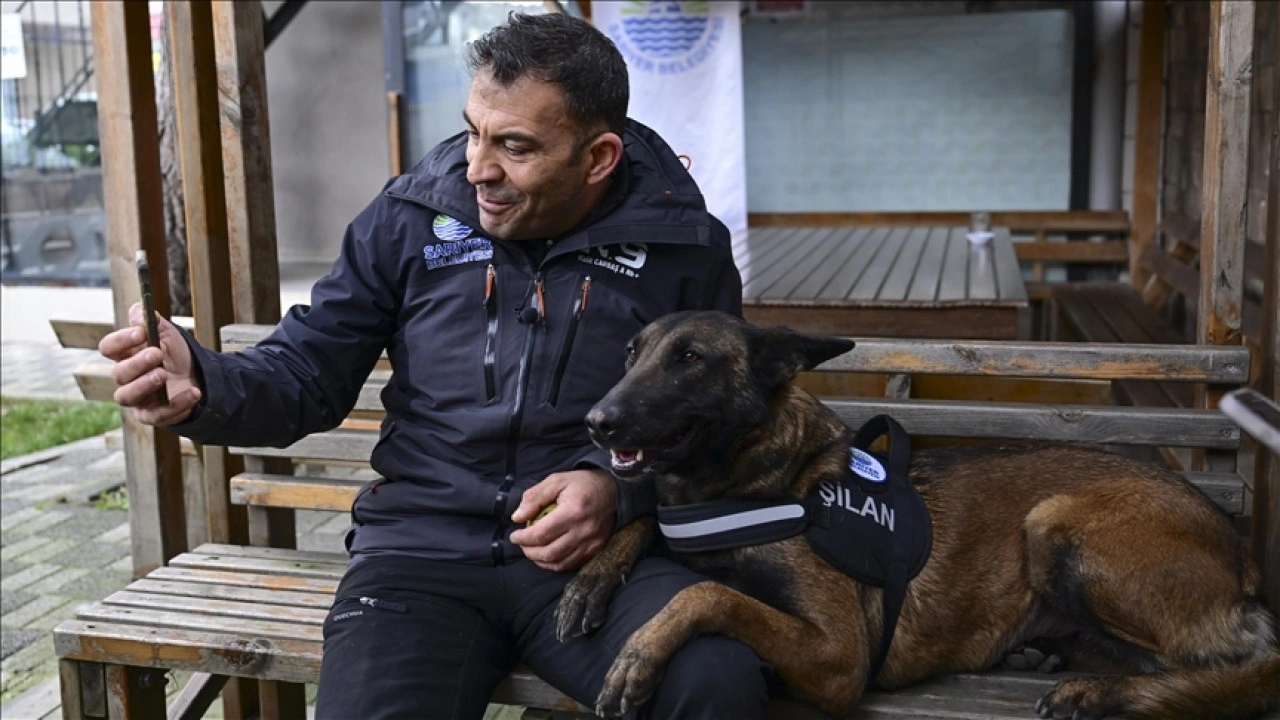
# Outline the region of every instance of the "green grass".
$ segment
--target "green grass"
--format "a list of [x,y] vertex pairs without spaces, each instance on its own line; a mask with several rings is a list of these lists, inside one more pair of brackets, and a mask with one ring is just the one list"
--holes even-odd
[[92,403],[79,401],[33,400],[0,397],[0,459],[6,459],[100,434],[120,426],[120,411],[117,405],[106,403]]

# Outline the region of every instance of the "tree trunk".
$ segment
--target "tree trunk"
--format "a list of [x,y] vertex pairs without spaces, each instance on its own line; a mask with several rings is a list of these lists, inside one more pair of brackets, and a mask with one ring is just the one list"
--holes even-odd
[[192,316],[192,309],[188,265],[183,192],[178,146],[176,105],[172,78],[170,37],[167,29],[170,19],[169,3],[165,3],[159,68],[156,74],[156,90],[166,243],[171,306],[171,316]]

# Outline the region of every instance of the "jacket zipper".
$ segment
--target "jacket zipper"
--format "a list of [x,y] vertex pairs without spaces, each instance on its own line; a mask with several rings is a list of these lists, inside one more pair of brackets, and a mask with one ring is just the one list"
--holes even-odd
[[486,327],[486,337],[483,360],[484,381],[486,401],[492,401],[496,396],[495,368],[496,362],[496,346],[498,323],[496,288],[496,268],[491,262],[487,268],[486,275],[484,301],[483,302],[487,316]]
[[533,297],[529,299],[536,305],[537,321],[528,324],[518,370],[516,391],[508,426],[504,478],[495,499],[494,512],[497,522],[491,543],[491,558],[496,565],[506,564],[502,542],[505,527],[503,516],[511,490],[517,479],[517,464],[516,460],[527,389],[529,372],[532,359],[536,333],[539,327],[546,332],[543,276],[541,270],[536,270],[534,277]]
[[580,294],[576,297],[573,310],[552,380],[549,396],[549,404],[553,406],[557,405],[563,380],[574,345],[576,335],[581,319],[587,308],[590,288],[592,282],[590,276],[585,276],[582,282]]

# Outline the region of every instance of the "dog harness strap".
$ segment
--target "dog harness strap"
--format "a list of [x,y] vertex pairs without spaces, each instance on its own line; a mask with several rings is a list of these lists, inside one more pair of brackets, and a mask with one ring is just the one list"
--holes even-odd
[[659,529],[671,550],[677,552],[706,552],[768,543],[788,538],[802,533],[807,525],[804,505],[797,502],[726,500],[677,506],[658,506],[657,513]]

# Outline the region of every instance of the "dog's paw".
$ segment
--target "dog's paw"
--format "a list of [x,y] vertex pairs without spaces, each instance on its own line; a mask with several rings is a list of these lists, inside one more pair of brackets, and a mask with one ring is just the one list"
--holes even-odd
[[1025,671],[1037,671],[1043,673],[1054,673],[1062,669],[1065,664],[1065,658],[1059,653],[1028,644],[1015,647],[1007,653],[1002,662],[1003,666],[1010,669]]
[[564,642],[576,637],[587,635],[603,624],[607,613],[607,607],[614,591],[623,579],[615,574],[591,573],[584,568],[566,587],[555,612],[556,634],[557,640]]
[[1064,680],[1058,683],[1047,693],[1038,700],[1035,707],[1038,714],[1044,718],[1069,718],[1073,720],[1099,720],[1119,713],[1122,709],[1117,678],[1097,677],[1079,677]]
[[625,646],[623,652],[616,658],[605,679],[595,707],[596,714],[602,717],[619,717],[642,705],[652,697],[661,678],[661,665],[639,649]]

